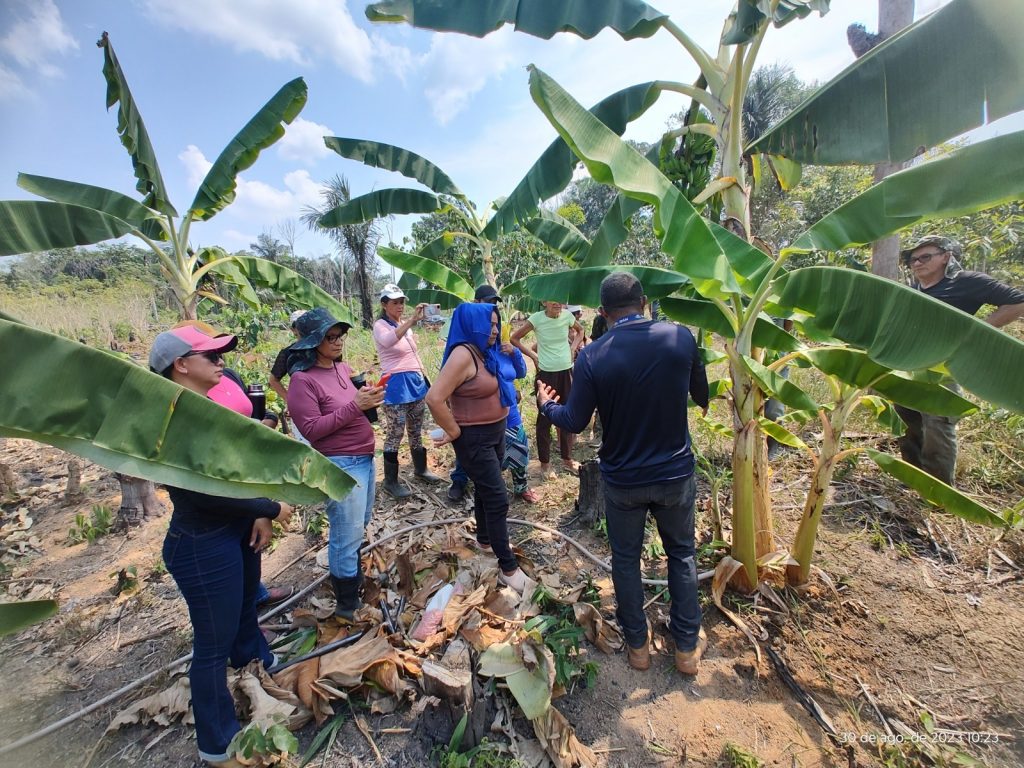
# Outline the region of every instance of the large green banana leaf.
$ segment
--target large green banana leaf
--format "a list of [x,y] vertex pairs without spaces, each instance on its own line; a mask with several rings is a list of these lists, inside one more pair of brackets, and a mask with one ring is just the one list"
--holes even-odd
[[597,231],[592,239],[590,247],[576,256],[581,267],[594,267],[612,264],[616,247],[626,240],[629,234],[627,223],[633,215],[645,205],[644,201],[619,193],[604,215]]
[[400,147],[375,141],[337,137],[324,137],[325,145],[342,157],[360,162],[369,166],[397,172],[407,177],[418,181],[436,193],[449,195],[465,200],[465,195],[455,184],[450,177],[437,166],[422,156]]
[[1024,131],[1019,131],[961,148],[950,154],[891,175],[825,216],[797,238],[789,249],[794,251],[835,250],[857,245],[864,245],[908,227],[927,221],[964,215],[1009,201],[1024,199]]
[[806,313],[805,327],[865,350],[871,359],[891,369],[912,371],[944,365],[964,388],[992,403],[1024,413],[1024,343],[971,316],[920,292],[887,279],[859,271],[829,267],[809,267],[790,272],[780,277],[773,287],[777,306]]
[[354,198],[324,214],[318,221],[319,226],[329,228],[360,223],[392,215],[415,214],[425,214],[435,212],[443,206],[441,200],[433,194],[420,190],[405,188],[390,188],[379,190]]
[[130,233],[134,228],[131,224],[97,210],[62,202],[20,201],[0,201],[0,256],[20,254],[96,243],[120,237]]
[[201,183],[190,209],[194,218],[203,221],[208,220],[234,200],[237,175],[252,165],[263,150],[271,146],[284,135],[285,130],[282,124],[290,124],[305,106],[307,98],[307,85],[301,77],[287,83],[253,116],[220,154]]
[[886,399],[873,395],[862,395],[859,399],[861,405],[869,409],[879,424],[891,434],[898,437],[905,434],[906,426],[891,403]]
[[59,607],[56,600],[33,600],[31,601],[24,601],[0,603],[0,637],[17,632],[42,621],[56,613]]
[[[728,319],[714,303],[703,299],[688,297],[671,296],[660,300],[659,308],[662,312],[675,321],[713,332],[725,338],[735,338],[736,334]],[[756,318],[751,340],[753,346],[786,352],[797,351],[802,345],[798,339],[774,323],[769,317],[763,315]]]
[[815,411],[820,407],[812,397],[795,383],[750,357],[742,356],[743,363],[747,370],[763,391],[793,409],[802,411],[804,410]]
[[525,293],[537,301],[558,301],[592,307],[600,307],[600,282],[608,275],[614,272],[628,272],[639,279],[649,300],[660,299],[670,295],[688,282],[687,277],[675,271],[652,267],[625,265],[610,265],[601,267],[577,268],[555,273],[529,276],[506,286],[503,290],[513,295]]
[[891,455],[869,448],[866,453],[881,469],[915,490],[926,500],[939,506],[949,513],[975,523],[995,527],[1006,527],[1008,521],[972,499],[921,470]]
[[747,152],[772,152],[800,162],[820,164],[871,163],[909,160],[924,150],[990,121],[1024,109],[1024,14],[1003,0],[954,0],[867,53],[823,87],[748,148]]
[[743,44],[751,41],[755,36],[761,24],[767,20],[771,13],[771,21],[775,27],[781,27],[795,19],[805,17],[815,9],[823,16],[829,9],[830,0],[780,0],[776,4],[762,0],[739,0],[736,10],[731,14],[724,31],[721,42],[725,45]]
[[436,286],[442,290],[461,297],[466,301],[474,300],[474,288],[464,278],[440,263],[416,254],[412,254],[382,246],[378,249],[378,256],[389,264],[420,277],[429,284]]
[[359,323],[352,315],[348,307],[316,284],[288,267],[260,258],[235,255],[228,261],[222,261],[213,265],[209,271],[216,273],[228,282],[237,286],[244,292],[254,284],[260,287],[266,288],[281,296],[286,297],[290,303],[309,308],[320,306],[328,309],[335,318],[356,327]]
[[701,296],[722,298],[738,293],[740,289],[722,250],[705,220],[658,169],[583,108],[553,80],[535,67],[531,67],[530,88],[533,99],[597,181],[613,185],[629,195],[655,205],[654,231],[660,237],[662,250],[672,257],[677,270],[688,276]]
[[515,30],[548,40],[558,32],[570,32],[586,39],[592,38],[608,26],[625,39],[644,38],[654,35],[667,19],[666,15],[639,0],[511,0],[390,0],[367,5],[366,15],[371,22],[406,22],[416,27],[438,31],[458,32],[476,37],[483,37],[506,24],[513,24]]
[[538,215],[528,220],[525,224],[525,228],[544,244],[556,251],[567,259],[573,259],[575,255],[587,249],[590,244],[583,234],[570,222],[556,213],[541,209]]
[[416,254],[422,257],[436,262],[442,254],[455,245],[458,239],[452,232],[446,232],[434,239],[422,247]]
[[122,144],[130,155],[137,180],[136,189],[144,195],[142,202],[145,206],[155,209],[166,215],[178,216],[170,202],[150,138],[106,31],[97,44],[104,49],[103,74],[107,84],[106,97],[107,109],[118,103],[118,121],[117,130]]
[[158,212],[146,207],[130,197],[116,191],[80,183],[47,177],[19,173],[17,181],[19,187],[51,201],[92,209],[121,220],[139,230],[149,221],[159,216]]
[[[509,195],[502,201],[484,229],[483,235],[491,240],[496,240],[498,236],[513,229],[539,211],[539,204],[564,190],[571,181],[577,159],[563,139],[559,138],[547,148]],[[658,82],[649,82],[623,89],[597,103],[589,111],[618,135],[622,135],[629,123],[640,117],[659,97],[663,89]]]
[[311,503],[342,498],[354,484],[349,477],[318,452],[124,359],[21,324],[0,314],[0,369],[5,371],[1,386],[4,406],[0,411],[0,435],[44,442],[118,472],[205,493],[240,498],[264,496],[293,503]]
[[977,412],[978,408],[973,403],[939,384],[906,377],[874,361],[863,351],[842,347],[820,347],[801,351],[801,356],[819,370],[857,388],[869,387],[897,404],[936,415],[957,418]]

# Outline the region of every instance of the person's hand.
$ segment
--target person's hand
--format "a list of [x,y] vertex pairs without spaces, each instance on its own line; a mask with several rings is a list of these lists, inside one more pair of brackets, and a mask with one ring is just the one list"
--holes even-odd
[[538,382],[537,399],[538,407],[549,401],[559,402],[559,396],[553,388],[542,382]]
[[441,447],[446,444],[452,443],[461,436],[461,430],[457,425],[458,433],[453,435],[442,429],[442,434],[440,437],[432,436],[432,441],[435,448]]
[[515,347],[509,342],[503,342],[500,347],[500,351],[504,354],[510,356],[514,354]]
[[290,521],[293,515],[294,510],[292,506],[284,502],[279,502],[280,507],[280,511],[278,515],[275,519],[280,525],[286,529],[288,528]]
[[[249,545],[256,552],[261,552],[271,541],[273,534],[272,523],[269,518],[257,518],[253,524]],[[282,504],[282,510],[285,505]]]
[[428,304],[423,302],[416,305],[413,315],[414,322],[419,322],[424,319],[425,314],[425,310]]
[[356,405],[363,411],[367,411],[377,407],[383,403],[385,391],[385,387],[365,386],[356,392],[355,399]]

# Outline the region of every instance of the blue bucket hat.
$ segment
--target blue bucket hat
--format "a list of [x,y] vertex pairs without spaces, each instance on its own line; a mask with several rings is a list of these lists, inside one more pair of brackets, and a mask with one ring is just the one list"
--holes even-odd
[[346,333],[352,327],[349,323],[336,319],[326,308],[317,307],[310,310],[297,319],[295,326],[297,331],[301,334],[300,339],[292,345],[292,349],[299,350],[315,349],[321,343],[329,330],[334,326],[341,325]]

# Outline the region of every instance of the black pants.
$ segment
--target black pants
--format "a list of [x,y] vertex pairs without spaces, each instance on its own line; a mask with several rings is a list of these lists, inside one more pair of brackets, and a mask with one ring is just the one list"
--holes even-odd
[[668,585],[671,602],[669,628],[679,650],[688,651],[696,648],[702,615],[698,600],[694,532],[695,479],[692,475],[687,479],[633,488],[623,488],[604,483],[608,537],[612,555],[612,577],[617,603],[617,617],[627,643],[635,649],[646,644],[648,635],[647,622],[643,609],[644,595],[640,565],[647,512],[653,514],[668,560]]
[[[538,382],[542,382],[553,388],[559,396],[559,402],[565,405],[571,392],[572,380],[572,368],[561,371],[553,372],[538,370],[534,385],[534,394],[538,389]],[[543,464],[550,464],[551,442],[551,421],[539,411],[536,423],[536,440],[538,451],[538,459]],[[560,455],[563,461],[567,462],[572,460],[572,452],[575,440],[575,435],[568,431],[556,427]]]
[[461,427],[461,436],[452,443],[459,463],[474,485],[474,512],[477,528],[477,540],[482,544],[490,544],[502,570],[509,574],[519,566],[510,546],[507,525],[508,499],[501,467],[505,449],[505,428],[506,420],[502,420],[491,424]]

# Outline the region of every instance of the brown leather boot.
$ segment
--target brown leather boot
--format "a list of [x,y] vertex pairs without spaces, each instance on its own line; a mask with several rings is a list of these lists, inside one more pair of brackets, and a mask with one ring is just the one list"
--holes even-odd
[[648,641],[644,645],[638,648],[634,648],[627,645],[627,660],[630,667],[640,671],[645,671],[649,669],[650,665],[650,646]]
[[675,660],[676,668],[682,673],[688,675],[696,675],[698,671],[700,660],[707,647],[707,638],[703,628],[700,628],[697,646],[691,651],[684,651],[676,650],[675,655]]

